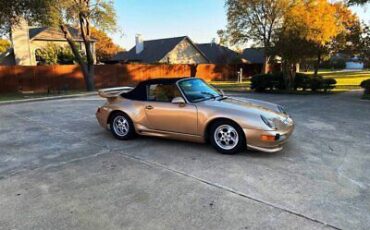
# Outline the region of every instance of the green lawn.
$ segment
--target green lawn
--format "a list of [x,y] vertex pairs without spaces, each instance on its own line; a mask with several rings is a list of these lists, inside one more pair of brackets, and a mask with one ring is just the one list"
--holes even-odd
[[[370,79],[370,70],[356,71],[334,71],[322,70],[324,71],[319,71],[319,74],[323,76],[325,78],[332,78],[336,79],[337,83],[336,86],[340,86],[338,88],[344,87],[353,88],[355,85],[358,89],[360,84],[363,80]],[[312,74],[312,72],[307,72],[308,74]]]
[[248,79],[247,81],[243,81],[242,83],[237,82],[225,81],[218,81],[210,82],[212,86],[213,86],[220,89],[227,91],[249,91],[250,89],[250,85],[251,83]]
[[[333,78],[337,80],[336,88],[331,91],[341,92],[342,91],[347,91],[355,89],[360,89],[360,84],[363,80],[370,79],[370,70],[356,71],[341,71],[319,70],[319,74],[325,78]],[[237,82],[227,81],[216,81],[210,83],[217,88],[229,91],[243,91],[250,90],[250,81],[246,80],[241,83]],[[302,72],[308,74],[313,74],[313,72]]]

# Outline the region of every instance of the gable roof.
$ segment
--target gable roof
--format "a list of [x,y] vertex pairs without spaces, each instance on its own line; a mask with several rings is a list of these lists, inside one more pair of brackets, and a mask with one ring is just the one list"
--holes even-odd
[[248,48],[244,49],[243,54],[242,52],[242,57],[251,63],[263,64],[264,63],[265,55],[265,49],[262,47],[258,48]]
[[[66,40],[63,33],[58,29],[57,28],[47,27],[35,27],[29,29],[29,36],[30,40],[38,40],[59,41],[64,41]],[[72,37],[75,41],[83,41],[82,37],[80,34],[79,30],[75,28],[69,26],[68,29]],[[95,41],[97,40],[93,39],[91,40]]]
[[154,63],[160,61],[164,57],[171,51],[181,42],[186,39],[196,49],[201,53],[204,58],[208,61],[208,59],[198,47],[193,43],[189,37],[185,36],[169,38],[162,39],[144,41],[144,50],[140,53],[136,55],[136,45],[128,51],[120,52],[115,56],[113,57],[112,61],[139,61],[147,63]]
[[232,50],[227,47],[214,43],[205,43],[201,44],[197,44],[198,48],[205,54],[212,64],[228,64],[234,61],[240,57],[240,55],[236,52]]

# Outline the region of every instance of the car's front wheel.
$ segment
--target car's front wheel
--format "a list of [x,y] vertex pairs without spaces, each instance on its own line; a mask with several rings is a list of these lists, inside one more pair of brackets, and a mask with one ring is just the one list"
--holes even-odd
[[110,129],[114,137],[121,140],[127,140],[133,138],[135,134],[135,129],[131,120],[127,115],[121,112],[115,112],[110,118]]
[[221,120],[216,122],[211,126],[210,133],[210,140],[213,147],[218,151],[224,154],[234,154],[242,150],[245,146],[245,138],[242,129],[238,125],[233,122],[226,120]]

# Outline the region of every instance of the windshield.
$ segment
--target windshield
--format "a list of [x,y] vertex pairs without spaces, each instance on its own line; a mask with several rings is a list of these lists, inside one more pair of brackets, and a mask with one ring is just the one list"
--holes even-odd
[[206,100],[210,99],[214,99],[221,96],[217,90],[200,79],[187,79],[189,80],[184,80],[179,82],[179,86],[188,100],[191,102],[197,102]]

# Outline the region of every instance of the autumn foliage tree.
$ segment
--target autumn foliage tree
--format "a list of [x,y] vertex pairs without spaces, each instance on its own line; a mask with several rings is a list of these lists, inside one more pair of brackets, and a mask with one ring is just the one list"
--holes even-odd
[[4,39],[0,39],[0,54],[6,52],[10,46],[11,45],[9,41]]
[[326,47],[325,51],[329,53],[335,53],[339,52],[346,55],[351,56],[359,55],[363,48],[361,45],[361,38],[363,31],[360,21],[357,15],[350,10],[346,5],[341,2],[333,3],[336,10],[336,14],[341,22],[343,29]]
[[292,89],[295,73],[294,67],[297,62],[306,57],[317,56],[316,70],[315,72],[317,75],[317,70],[324,50],[344,29],[342,17],[338,14],[336,6],[326,0],[299,0],[292,3],[286,12],[283,25],[280,30],[275,48],[276,52],[282,59],[282,66],[287,88]]
[[110,59],[111,58],[119,52],[123,50],[120,46],[116,45],[112,40],[105,32],[94,27],[92,27],[91,30],[91,36],[97,41],[95,47],[97,62]]

